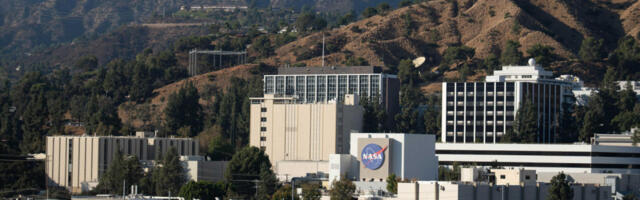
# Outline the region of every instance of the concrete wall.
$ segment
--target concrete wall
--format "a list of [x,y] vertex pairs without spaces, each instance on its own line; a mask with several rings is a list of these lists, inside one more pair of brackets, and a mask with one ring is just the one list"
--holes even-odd
[[275,98],[271,94],[257,100],[252,98],[250,124],[250,145],[264,149],[274,166],[280,160],[299,160],[328,161],[330,154],[336,154],[347,153],[349,148],[349,139],[348,134],[352,131],[360,131],[362,124],[362,107],[358,105],[347,105],[333,102],[309,104],[300,104],[286,100]]
[[[438,160],[435,156],[435,135],[421,134],[386,133],[385,133],[351,133],[351,145],[350,154],[360,161],[359,154],[360,150],[355,143],[360,138],[389,138],[391,146],[387,155],[389,157],[391,173],[395,173],[398,178],[406,179],[429,180],[437,180],[437,174]],[[362,168],[362,164],[360,163],[360,168]]]
[[277,176],[280,181],[287,181],[294,177],[304,177],[308,173],[329,174],[329,161],[314,161],[304,160],[298,161],[282,160],[278,161],[274,167],[274,170]]
[[[420,181],[412,183],[398,183],[398,196],[390,199],[412,200],[416,199],[425,200],[484,200],[488,199],[497,200],[545,200],[548,195],[549,184],[543,184],[521,186],[519,185],[513,186],[496,185],[478,184],[469,184],[454,182]],[[574,192],[574,200],[605,200],[612,199],[609,187],[603,187],[595,185],[585,185],[579,184],[571,186]]]

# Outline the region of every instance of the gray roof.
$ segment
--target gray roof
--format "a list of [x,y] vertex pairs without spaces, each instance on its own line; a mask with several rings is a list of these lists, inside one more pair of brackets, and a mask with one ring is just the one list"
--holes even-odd
[[282,67],[278,68],[278,75],[297,74],[365,74],[378,73],[382,73],[382,68],[374,66],[328,66],[324,67]]

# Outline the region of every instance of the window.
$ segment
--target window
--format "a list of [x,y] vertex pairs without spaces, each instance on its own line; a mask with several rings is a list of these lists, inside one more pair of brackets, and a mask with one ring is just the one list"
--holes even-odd
[[532,78],[532,75],[522,75],[522,78]]
[[260,141],[266,141],[266,137],[260,137]]
[[261,151],[266,151],[266,147],[262,146],[260,148]]
[[525,175],[525,180],[529,180],[530,178],[530,176],[529,175]]
[[261,127],[260,129],[262,132],[266,132],[267,130],[267,128],[266,127]]
[[265,117],[261,117],[261,122],[266,122],[267,120],[267,118]]
[[261,112],[267,112],[267,108],[261,108]]
[[500,179],[505,179],[506,178],[505,175],[500,175]]

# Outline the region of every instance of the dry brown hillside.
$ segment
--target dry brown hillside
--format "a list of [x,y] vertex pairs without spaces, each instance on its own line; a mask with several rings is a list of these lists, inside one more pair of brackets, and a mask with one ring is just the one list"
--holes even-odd
[[[149,113],[157,113],[151,115],[150,123],[159,117],[163,117],[162,114],[170,95],[176,92],[184,85],[188,82],[192,82],[201,94],[206,90],[212,87],[218,88],[223,90],[229,87],[230,81],[233,77],[248,79],[251,75],[250,69],[255,67],[257,65],[241,65],[223,69],[191,77],[165,86],[154,90],[155,96],[151,99],[150,103],[140,104],[135,104],[132,102],[125,103],[118,108],[118,114],[124,123],[130,123],[135,127],[140,127],[143,125],[141,120],[135,119],[136,109],[149,109]],[[210,99],[201,98],[200,104],[207,104],[213,102],[213,97]]]
[[634,0],[596,1],[560,0],[458,0],[454,1],[436,0],[398,9],[384,15],[379,15],[364,19],[345,26],[320,33],[315,33],[278,48],[274,57],[270,58],[268,62],[275,65],[302,63],[311,66],[321,64],[320,54],[322,35],[326,37],[327,50],[325,59],[328,65],[341,65],[349,56],[362,57],[372,65],[387,66],[397,64],[401,59],[414,58],[418,56],[426,56],[428,65],[434,66],[439,64],[441,53],[448,47],[454,45],[465,45],[476,49],[476,58],[483,58],[492,53],[498,54],[508,40],[518,41],[522,46],[520,50],[526,54],[526,49],[538,43],[554,47],[554,53],[565,59],[575,58],[584,37],[596,37],[605,39],[606,48],[613,49],[619,37],[630,34],[636,37],[640,27],[640,3]]

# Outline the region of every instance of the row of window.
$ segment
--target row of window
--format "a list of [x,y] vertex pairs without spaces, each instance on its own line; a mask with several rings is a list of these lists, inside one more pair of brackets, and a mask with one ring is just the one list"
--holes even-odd
[[361,96],[369,96],[373,94],[381,95],[381,75],[375,75],[371,74],[369,75],[300,75],[302,76],[289,75],[285,76],[281,75],[266,75],[264,81],[265,87],[264,94],[275,94],[281,96],[297,96],[304,101],[309,102],[321,102],[331,100],[335,100],[342,101],[345,94],[357,94]]

